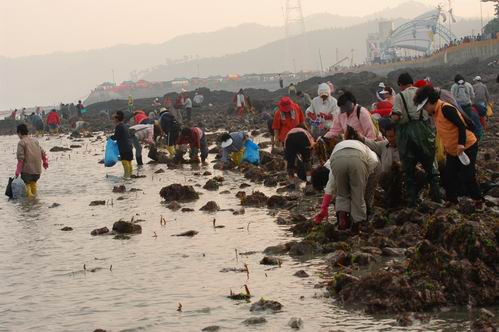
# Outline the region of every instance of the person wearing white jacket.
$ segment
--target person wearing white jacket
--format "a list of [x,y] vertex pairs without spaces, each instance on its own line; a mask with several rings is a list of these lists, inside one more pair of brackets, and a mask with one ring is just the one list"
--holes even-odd
[[311,126],[311,132],[315,139],[329,131],[333,124],[334,117],[339,114],[339,110],[336,99],[331,96],[331,91],[330,86],[326,83],[321,83],[318,88],[318,96],[313,99],[310,107],[306,111],[306,116]]

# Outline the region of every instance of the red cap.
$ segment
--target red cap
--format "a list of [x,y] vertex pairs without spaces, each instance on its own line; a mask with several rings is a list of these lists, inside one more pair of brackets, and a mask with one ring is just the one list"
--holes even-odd
[[419,80],[414,83],[414,85],[415,87],[420,88],[427,86],[432,86],[432,83],[426,80]]
[[284,112],[291,112],[292,108],[292,100],[288,97],[282,97],[278,105],[280,110]]

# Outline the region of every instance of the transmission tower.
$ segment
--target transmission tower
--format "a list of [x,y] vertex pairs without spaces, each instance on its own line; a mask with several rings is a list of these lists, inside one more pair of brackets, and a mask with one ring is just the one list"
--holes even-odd
[[286,39],[294,36],[301,35],[305,33],[305,26],[302,8],[301,4],[301,0],[286,0],[285,15],[285,27]]

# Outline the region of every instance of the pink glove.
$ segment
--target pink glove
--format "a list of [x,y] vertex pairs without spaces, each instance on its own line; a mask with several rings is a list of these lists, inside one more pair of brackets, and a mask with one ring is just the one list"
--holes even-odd
[[332,200],[332,195],[328,194],[324,194],[322,203],[320,213],[315,216],[314,219],[314,220],[316,224],[320,224],[321,223],[323,219],[327,219],[329,215],[328,213],[328,209],[330,204]]
[[315,113],[311,112],[310,112],[308,113],[307,114],[307,115],[310,119],[315,120],[317,119],[317,117]]
[[47,169],[49,167],[48,160],[47,156],[46,155],[42,155],[42,160],[44,169]]
[[19,177],[21,173],[24,166],[24,161],[22,160],[18,160],[18,161],[15,174],[16,177]]

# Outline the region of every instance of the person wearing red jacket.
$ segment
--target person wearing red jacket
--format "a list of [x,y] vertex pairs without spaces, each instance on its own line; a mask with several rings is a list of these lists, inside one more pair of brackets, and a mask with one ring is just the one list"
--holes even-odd
[[47,117],[47,124],[51,133],[56,134],[58,133],[60,125],[61,125],[61,120],[59,115],[55,109],[52,109],[49,113]]
[[281,145],[285,142],[287,135],[290,130],[295,128],[299,125],[304,123],[304,116],[301,108],[288,97],[283,97],[280,101],[278,105],[278,110],[275,112],[272,127],[274,131],[274,135],[277,140],[279,145]]
[[137,110],[133,112],[134,116],[134,121],[136,125],[142,124],[146,124],[145,123],[141,123],[145,120],[147,120],[149,119],[145,112],[142,110]]

